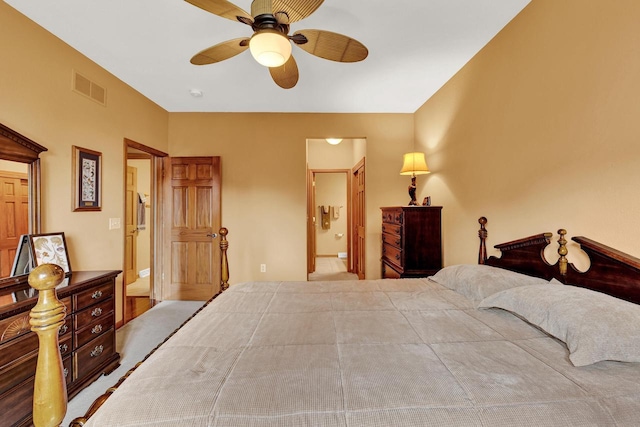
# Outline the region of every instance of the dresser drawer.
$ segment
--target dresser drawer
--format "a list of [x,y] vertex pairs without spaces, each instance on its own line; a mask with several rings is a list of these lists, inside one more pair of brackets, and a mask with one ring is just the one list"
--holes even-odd
[[3,426],[25,425],[32,425],[27,422],[31,416],[33,406],[34,378],[32,377],[23,382],[18,386],[6,393],[0,395],[0,401],[3,403],[1,417]]
[[382,240],[383,244],[389,244],[393,246],[400,248],[402,247],[402,239],[400,235],[398,234],[389,234],[383,231],[382,236]]
[[382,223],[399,224],[399,225],[403,224],[403,211],[401,207],[396,209],[384,209],[382,212]]
[[389,223],[384,223],[383,221],[382,226],[382,232],[391,234],[400,235],[402,234],[402,225]]
[[115,342],[114,329],[112,328],[105,333],[81,347],[74,353],[73,370],[74,380],[90,374],[92,370],[113,356],[115,349]]
[[0,321],[0,344],[12,339],[28,333],[30,332],[29,313],[27,312],[9,317]]
[[72,348],[72,335],[68,333],[63,339],[59,339],[59,344],[58,344],[61,355],[63,358],[66,354],[67,355],[71,354]]
[[389,265],[383,262],[382,267],[382,278],[387,279],[394,279],[401,278],[401,274],[395,270]]
[[387,260],[391,263],[401,267],[403,266],[402,251],[398,248],[391,245],[385,243],[383,244],[382,253],[383,258]]
[[0,345],[0,370],[8,364],[26,354],[38,350],[38,336],[34,333],[28,333]]
[[0,394],[3,394],[11,388],[19,384],[35,374],[38,353],[37,350],[18,358],[0,370]]
[[113,326],[114,322],[114,315],[112,310],[109,314],[101,316],[100,318],[76,331],[75,336],[76,347],[80,347],[103,333]]
[[67,385],[69,385],[71,382],[73,378],[72,371],[72,357],[73,356],[69,355],[65,358],[63,358],[63,375],[65,379]]
[[74,315],[75,326],[75,330],[77,331],[97,319],[101,317],[106,316],[113,312],[114,306],[113,299],[109,298],[108,300],[104,300],[98,304],[88,307]]
[[105,300],[109,298],[113,295],[113,286],[112,282],[108,282],[99,286],[80,293],[74,295],[74,304],[76,311],[80,311],[86,307]]
[[60,340],[64,338],[67,335],[71,336],[72,324],[72,315],[68,311],[65,319],[65,323],[59,328],[58,335]]

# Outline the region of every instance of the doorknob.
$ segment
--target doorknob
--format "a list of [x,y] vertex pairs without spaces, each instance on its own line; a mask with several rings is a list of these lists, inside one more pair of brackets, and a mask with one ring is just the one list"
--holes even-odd
[[215,238],[219,235],[216,233],[212,233],[210,234],[205,235],[208,237]]

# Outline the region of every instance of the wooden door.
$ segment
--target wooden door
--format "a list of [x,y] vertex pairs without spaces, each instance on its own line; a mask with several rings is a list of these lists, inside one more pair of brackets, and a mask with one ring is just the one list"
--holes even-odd
[[164,185],[165,194],[164,247],[165,261],[163,265],[163,299],[194,300],[207,300],[220,291],[220,250],[217,235],[221,225],[220,210],[221,198],[220,157],[183,157],[181,158],[165,158]]
[[356,164],[352,170],[352,197],[353,207],[352,211],[353,237],[353,272],[359,276],[357,277],[361,280],[365,278],[365,214],[366,210],[365,199],[365,160],[364,158]]
[[136,263],[137,247],[137,207],[138,203],[137,180],[137,169],[131,166],[127,166],[126,180],[125,213],[125,268],[124,277],[125,285],[129,285],[137,280],[137,267]]
[[10,276],[11,270],[20,238],[21,234],[28,234],[29,208],[29,186],[28,175],[23,173],[0,171],[0,277],[6,277]]
[[316,219],[315,196],[315,174],[309,169],[307,164],[307,256],[308,274],[315,272],[316,268]]

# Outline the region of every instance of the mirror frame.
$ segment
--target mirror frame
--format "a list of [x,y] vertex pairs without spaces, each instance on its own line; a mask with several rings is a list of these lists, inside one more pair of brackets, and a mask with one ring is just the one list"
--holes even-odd
[[48,149],[0,123],[0,159],[24,163],[28,163],[29,189],[29,233],[39,233],[41,229],[41,168],[39,155]]
[[[26,163],[28,167],[29,189],[28,188],[29,206],[29,223],[28,225],[29,233],[41,233],[41,165],[39,155],[47,149],[28,138],[0,123],[0,159],[22,163]],[[0,288],[5,288],[6,285],[15,286],[25,282],[28,275],[24,275],[14,277],[0,278]]]

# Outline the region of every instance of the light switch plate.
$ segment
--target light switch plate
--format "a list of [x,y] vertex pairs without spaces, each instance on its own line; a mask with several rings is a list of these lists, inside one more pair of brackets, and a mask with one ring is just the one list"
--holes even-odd
[[109,221],[109,229],[111,230],[116,229],[120,229],[121,227],[121,225],[120,218],[110,218]]

